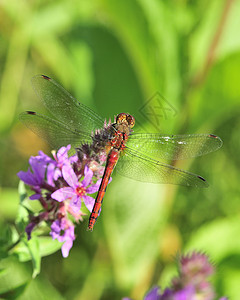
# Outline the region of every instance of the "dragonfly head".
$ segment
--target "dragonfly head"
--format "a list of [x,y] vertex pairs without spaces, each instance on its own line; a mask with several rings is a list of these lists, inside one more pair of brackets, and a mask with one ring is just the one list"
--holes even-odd
[[126,125],[130,127],[131,128],[133,128],[135,124],[135,120],[134,117],[129,114],[123,113],[121,113],[117,115],[116,122],[119,125]]

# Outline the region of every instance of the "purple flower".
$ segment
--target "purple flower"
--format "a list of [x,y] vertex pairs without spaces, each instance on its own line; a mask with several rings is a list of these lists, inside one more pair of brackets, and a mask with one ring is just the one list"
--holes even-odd
[[190,278],[193,277],[201,277],[205,278],[213,274],[214,273],[214,269],[213,265],[209,263],[208,257],[204,254],[196,252],[194,252],[189,255],[183,256],[182,256],[180,260],[180,271],[182,275]]
[[145,300],[159,300],[161,299],[160,296],[161,298],[160,293],[160,288],[156,286],[157,287],[152,288],[147,294],[144,299]]
[[44,160],[39,159],[39,157],[38,156],[34,157],[33,156],[29,159],[29,163],[31,167],[32,168],[29,168],[27,172],[21,171],[16,175],[25,183],[32,186],[36,186],[40,187],[41,185],[44,181],[45,176],[46,164]]
[[52,154],[54,158],[57,163],[59,168],[65,164],[69,164],[68,153],[68,152],[71,148],[71,145],[69,145],[65,147],[61,147],[56,153],[56,151],[52,151]]
[[47,219],[48,217],[48,212],[42,212],[37,216],[32,216],[31,221],[26,227],[25,230],[26,234],[27,232],[28,240],[32,239],[31,238],[31,233],[36,226],[42,221]]
[[70,157],[69,159],[68,154],[69,149],[70,151],[71,145],[66,146],[68,147],[62,147],[56,152],[57,151],[52,151],[52,154],[55,160],[51,160],[48,165],[47,170],[47,182],[52,185],[54,185],[54,181],[55,181],[60,177],[62,176],[62,172],[61,171],[63,166],[65,165],[69,165],[77,161],[77,157],[76,155],[72,157]]
[[209,258],[204,254],[197,252],[193,252],[193,253],[183,256],[179,260],[179,277],[173,279],[172,284],[174,290],[179,292],[179,287],[190,287],[194,288],[194,294],[198,295],[199,299],[209,300],[214,299],[215,295],[214,289],[208,280],[208,277],[214,273],[214,269],[213,265],[209,262]]
[[68,220],[64,218],[60,218],[62,219],[55,220],[53,223],[52,222],[50,235],[51,235],[53,239],[57,239],[60,242],[64,242],[64,243],[61,248],[63,257],[67,257],[69,254],[70,249],[72,248],[73,242],[75,239],[74,231],[74,227],[72,223]]
[[39,155],[37,156],[35,157],[37,157],[39,161],[45,162],[45,164],[54,163],[54,160],[47,155],[42,151],[39,151]]
[[31,238],[31,233],[34,228],[35,228],[36,224],[37,223],[31,222],[26,226],[25,230],[27,234],[28,240],[32,239]]
[[[160,292],[160,288],[157,286],[155,286],[148,292],[144,298],[144,300],[193,300],[197,299],[193,297],[195,297],[194,288],[192,287],[187,287],[177,292],[174,291],[169,288],[168,288],[162,293]],[[121,300],[132,300],[129,298],[124,298]]]
[[71,145],[69,145],[65,147],[61,147],[57,152],[55,151],[52,152],[54,159],[55,159],[54,164],[55,168],[52,166],[51,165],[48,171],[50,176],[52,175],[52,177],[55,181],[56,180],[63,175],[62,174],[61,171],[64,165],[68,165],[69,166],[77,161],[78,159],[77,155],[76,155],[69,157],[68,156],[68,152],[71,148]]
[[99,179],[104,168],[99,162],[98,153],[93,156],[88,156],[95,151],[86,144],[83,148],[83,155],[78,154],[70,157],[68,155],[71,145],[60,148],[57,152],[53,152],[53,159],[40,151],[38,156],[29,158],[30,167],[27,172],[20,171],[17,176],[35,192],[30,198],[32,200],[38,200],[42,208],[38,214],[32,214],[30,211],[29,222],[25,229],[28,239],[30,239],[32,231],[43,221],[51,225],[51,237],[63,243],[62,248],[63,257],[67,257],[75,239],[74,230],[74,225],[72,219],[77,224],[84,214],[81,210],[81,201],[83,200],[88,210],[92,211],[95,200],[89,195],[98,191],[102,179]]
[[144,298],[144,300],[193,300],[194,298],[195,292],[194,288],[190,286],[176,292],[175,291],[168,288],[162,293],[160,292],[160,288],[157,286],[150,290]]
[[84,173],[84,179],[81,181],[79,181],[71,166],[64,165],[62,169],[62,174],[64,179],[69,186],[61,188],[53,193],[52,193],[51,197],[56,200],[60,202],[70,199],[70,205],[74,211],[78,211],[81,207],[81,200],[83,200],[88,210],[92,211],[95,199],[91,197],[86,194],[91,194],[96,192],[99,188],[101,181],[101,179],[96,182],[95,184],[91,184],[93,173],[87,166],[85,166]]
[[[214,269],[213,265],[209,262],[209,258],[204,254],[196,252],[194,252],[188,255],[180,257],[179,262],[179,277],[172,279],[172,285],[164,290],[161,294],[160,287],[154,287],[148,292],[144,298],[144,300],[207,300],[211,300],[215,299],[215,294],[214,289],[210,282],[208,281],[208,277],[214,273]],[[227,300],[226,296],[219,299],[220,300]],[[128,298],[124,298],[124,300],[131,300]]]
[[42,158],[44,157],[38,156],[35,157],[31,156],[29,160],[29,165],[30,163],[31,168],[29,168],[27,172],[21,171],[16,175],[26,184],[30,185],[36,193],[31,196],[30,199],[33,200],[40,199],[41,195],[41,187],[44,183],[45,178],[45,174],[47,165],[46,164],[46,160]]
[[[193,286],[189,285],[190,286],[187,286],[180,290],[175,292],[173,298],[171,299],[178,300],[191,300],[196,299],[196,295],[195,288]],[[165,298],[160,298],[163,300],[165,300]]]

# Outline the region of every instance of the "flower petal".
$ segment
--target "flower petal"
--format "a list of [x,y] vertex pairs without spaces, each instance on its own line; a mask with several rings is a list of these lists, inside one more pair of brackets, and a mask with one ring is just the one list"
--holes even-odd
[[72,163],[76,163],[78,161],[78,157],[75,153],[74,155],[69,157],[69,161],[72,165]]
[[31,233],[36,225],[37,224],[32,222],[30,223],[26,226],[25,231],[27,234],[28,240],[32,239],[31,238]]
[[72,198],[69,205],[70,205],[72,209],[74,212],[75,213],[79,212],[79,211],[81,207],[81,202],[82,202],[80,197],[79,196],[75,194]]
[[33,156],[29,158],[29,163],[35,176],[39,182],[42,182],[45,176],[46,166],[47,168],[47,162],[41,158],[37,157],[39,156],[33,157]]
[[54,186],[54,180],[53,182],[54,178],[55,170],[56,166],[54,164],[50,163],[47,167],[47,183],[53,186]]
[[[197,295],[197,291],[196,293],[194,286],[193,285],[189,285],[189,286],[184,287],[180,290],[175,292],[174,295],[174,300],[176,299],[177,300],[194,299],[196,299]],[[211,298],[207,298],[203,297],[206,299],[210,299]],[[213,299],[212,296],[211,299]]]
[[90,196],[83,196],[83,200],[85,205],[90,212],[92,212],[95,201],[95,199]]
[[160,289],[157,285],[156,287],[152,288],[147,294],[144,299],[145,300],[160,300]]
[[41,198],[41,194],[36,193],[36,194],[31,195],[29,198],[31,200],[37,200]]
[[53,239],[58,239],[59,242],[63,242],[64,240],[64,235],[60,235],[63,234],[66,226],[67,226],[67,222],[65,218],[61,218],[63,219],[58,219],[53,222],[51,226],[51,230],[50,235],[51,235]]
[[72,248],[73,242],[75,239],[74,230],[74,226],[71,226],[65,230],[64,237],[65,241],[61,248],[63,257],[67,257],[69,254],[70,249]]
[[21,181],[22,180],[25,184],[31,185],[33,186],[38,184],[38,182],[34,176],[34,175],[30,170],[29,168],[27,172],[21,171],[17,173],[17,175]]
[[93,171],[89,168],[86,166],[85,165],[84,174],[84,178],[82,182],[82,185],[85,187],[87,187],[90,183],[92,179],[93,175]]
[[76,175],[70,165],[64,165],[62,169],[62,171],[63,177],[70,187],[71,187],[75,188],[79,186],[79,183]]
[[47,155],[42,151],[40,149],[39,154],[39,155],[35,157],[38,159],[39,163],[40,161],[46,164],[48,163],[52,163],[55,164],[55,161]]
[[64,161],[68,160],[68,151],[71,149],[71,145],[67,145],[66,147],[62,147],[58,150],[57,155],[56,155],[59,162],[59,163],[66,162]]
[[72,198],[76,196],[76,194],[73,188],[69,187],[65,187],[60,189],[59,189],[51,194],[51,198],[52,198],[60,202],[61,202],[70,198]]
[[102,180],[102,178],[100,179],[94,184],[90,186],[86,189],[86,193],[90,194],[94,193],[98,191]]
[[56,168],[54,172],[53,178],[56,182],[60,176],[61,177],[62,177],[62,173],[60,169],[58,168]]
[[70,249],[71,249],[73,244],[73,240],[68,239],[68,240],[65,241],[61,248],[62,254],[62,255],[64,258],[68,257]]

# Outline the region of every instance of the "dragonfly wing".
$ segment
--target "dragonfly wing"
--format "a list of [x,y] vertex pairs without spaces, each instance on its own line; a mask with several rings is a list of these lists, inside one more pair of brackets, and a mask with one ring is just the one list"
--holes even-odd
[[217,136],[210,134],[203,134],[181,135],[173,135],[165,136],[158,134],[153,134],[137,133],[131,135],[127,143],[129,147],[149,156],[157,160],[165,159],[174,160],[191,158],[203,155],[218,150],[222,145],[222,140]]
[[52,119],[46,116],[32,112],[24,112],[19,115],[19,119],[30,129],[36,134],[40,137],[46,140],[50,145],[56,149],[60,148],[61,146],[65,146],[71,143],[72,148],[80,146],[82,143],[91,142],[91,136],[85,133],[76,131],[77,130],[71,130],[62,123],[58,121]]
[[104,121],[101,117],[92,110],[86,106],[80,103],[60,85],[52,79],[46,76],[42,75],[37,75],[32,78],[32,84],[35,91],[45,106],[58,121],[62,122],[69,128],[73,130],[76,129],[90,134],[96,129],[102,128]]
[[137,151],[128,148],[123,156],[118,161],[116,169],[120,174],[133,179],[144,182],[159,183],[170,184],[174,184],[186,186],[203,187],[207,187],[208,183],[201,176],[185,171],[181,170],[169,165],[158,162],[160,161],[153,160],[142,154]]

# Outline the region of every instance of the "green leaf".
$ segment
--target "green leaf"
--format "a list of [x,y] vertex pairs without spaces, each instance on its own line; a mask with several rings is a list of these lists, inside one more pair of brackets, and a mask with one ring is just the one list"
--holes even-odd
[[29,283],[30,282],[26,282],[22,284],[5,292],[0,293],[0,298],[3,299],[13,300],[16,299],[23,294],[25,290]]
[[186,247],[187,250],[198,250],[206,252],[210,255],[211,258],[218,262],[226,257],[235,253],[240,253],[240,239],[236,238],[239,234],[240,230],[240,223],[238,217],[235,217],[231,219],[224,219],[216,220],[206,225],[201,227],[198,231],[194,233],[194,235]]
[[1,234],[0,239],[0,259],[2,259],[8,257],[11,253],[11,249],[15,249],[13,248],[18,244],[19,240],[19,235],[17,231],[16,230],[15,226],[7,224],[7,225],[0,224],[0,230]]
[[26,190],[24,182],[20,181],[19,184],[18,189],[20,201],[19,203],[18,212],[16,219],[16,223],[20,224],[22,223],[26,224],[25,223],[28,219],[28,212],[27,208],[25,208],[24,204],[25,200],[27,200],[28,199]]
[[62,243],[61,243],[56,239],[53,240],[52,237],[48,236],[50,237],[38,237],[39,241],[40,253],[41,257],[43,257],[54,253],[60,249],[61,249]]
[[26,238],[21,239],[23,240],[17,246],[14,250],[14,253],[18,255],[19,261],[23,262],[26,261],[30,260],[32,261],[33,269],[33,273],[32,277],[34,278],[40,273],[41,263],[41,259],[39,242],[38,237],[34,236],[32,236],[31,240],[27,241]]
[[23,202],[27,197],[27,193],[24,182],[20,180],[19,183],[18,187],[18,191],[20,198],[20,203],[24,203]]
[[32,259],[33,268],[33,272],[32,277],[34,278],[40,273],[41,265],[41,258],[39,248],[39,242],[37,237],[33,237],[27,244],[28,244],[29,251]]
[[62,245],[62,243],[60,243],[56,240],[52,240],[52,238],[50,237],[42,237],[32,236],[31,240],[27,241],[23,239],[22,243],[19,244],[16,251],[15,252],[18,256],[19,257],[19,261],[23,262],[31,260],[32,261],[33,269],[33,273],[32,277],[34,278],[40,273],[41,265],[41,257],[43,257],[51,254],[54,253],[60,249]]
[[19,243],[14,251],[14,253],[18,255],[20,261],[24,262],[28,261],[32,259],[32,255],[30,250],[29,252],[30,245],[29,247],[29,243],[33,240],[37,239],[39,248],[38,252],[41,257],[47,256],[54,253],[60,249],[62,245],[63,244],[57,241],[59,240],[53,240],[50,236],[48,237],[43,236],[41,237],[33,235],[32,234],[32,239],[29,241],[23,241]]

